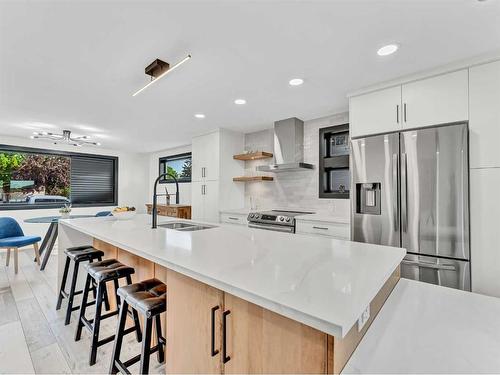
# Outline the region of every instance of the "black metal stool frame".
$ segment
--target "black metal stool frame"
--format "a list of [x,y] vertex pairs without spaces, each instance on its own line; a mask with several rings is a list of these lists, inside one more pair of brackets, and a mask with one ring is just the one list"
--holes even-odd
[[[81,339],[82,328],[85,326],[92,334],[91,347],[89,362],[90,367],[96,363],[97,355],[97,348],[116,339],[114,334],[99,341],[100,322],[104,319],[117,315],[120,311],[122,303],[117,293],[119,278],[102,281],[97,282],[97,287],[95,305],[95,315],[93,319],[87,319],[85,316],[90,285],[94,280],[88,273],[85,285],[75,338],[75,342]],[[106,294],[106,283],[113,280],[117,306],[116,310],[103,314],[101,310],[104,298]],[[142,335],[137,312],[132,308],[132,317],[135,324],[124,331],[124,335],[135,331],[138,343],[142,341]],[[131,275],[125,276],[128,285],[132,284]]]
[[[109,374],[115,374],[119,371],[123,374],[131,374],[128,367],[140,361],[140,374],[149,374],[149,367],[150,355],[157,352],[157,358],[160,363],[164,362],[165,358],[164,348],[166,341],[162,335],[161,326],[161,315],[157,314],[153,316],[149,316],[143,315],[144,319],[144,336],[142,342],[142,346],[141,353],[123,362],[119,359],[124,335],[127,334],[125,326],[128,308],[128,303],[124,300],[120,309],[119,320],[116,338],[113,350]],[[157,343],[153,348],[151,345],[153,319],[155,320],[154,324],[156,329]],[[136,310],[132,308],[134,312]]]
[[[79,264],[85,261],[93,262],[92,258],[74,262],[74,266],[69,293],[65,291],[68,273],[71,260],[67,254],[60,288],[56,308],[58,311],[61,307],[63,298],[69,299],[65,318],[65,325],[70,324],[71,316],[72,312],[80,309],[80,306],[73,306],[74,298],[75,296],[83,293],[83,290],[76,290],[76,286],[78,277]],[[110,307],[108,297],[106,292],[104,300],[106,310],[109,311]],[[79,247],[71,248],[67,250],[80,250],[89,249],[93,246],[83,246]],[[95,300],[96,297],[96,284],[92,283],[91,289]],[[101,261],[103,257],[99,256],[96,260]],[[92,305],[95,301],[88,302],[88,306]]]

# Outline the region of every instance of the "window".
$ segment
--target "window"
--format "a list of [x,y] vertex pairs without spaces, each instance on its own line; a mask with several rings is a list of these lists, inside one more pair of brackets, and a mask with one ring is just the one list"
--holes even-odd
[[[159,158],[159,173],[160,175],[168,171],[171,175],[175,176],[179,183],[184,182],[191,182],[191,153],[185,153],[181,154]],[[175,181],[171,178],[168,177],[160,179],[160,183],[171,183]]]
[[117,204],[117,178],[118,158],[114,157],[36,149],[0,145],[0,210],[7,209],[55,208],[71,203],[74,207],[83,206],[104,206]]

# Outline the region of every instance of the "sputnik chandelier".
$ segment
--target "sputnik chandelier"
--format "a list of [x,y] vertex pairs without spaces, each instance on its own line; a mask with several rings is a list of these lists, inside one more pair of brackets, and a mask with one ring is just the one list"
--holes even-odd
[[89,145],[100,146],[100,143],[92,141],[90,137],[85,135],[83,136],[79,136],[75,137],[71,136],[71,131],[67,130],[63,130],[63,134],[59,134],[48,132],[34,132],[30,139],[45,139],[53,141],[54,144],[67,144],[75,146],[80,147],[84,145]]

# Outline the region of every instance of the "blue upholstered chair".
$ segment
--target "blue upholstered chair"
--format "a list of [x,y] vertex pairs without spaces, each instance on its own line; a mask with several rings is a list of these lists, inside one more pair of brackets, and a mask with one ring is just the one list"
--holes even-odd
[[38,243],[42,238],[38,236],[25,236],[20,226],[15,219],[8,217],[0,217],[0,248],[6,248],[7,250],[6,266],[9,266],[10,258],[10,251],[14,249],[14,257],[15,273],[18,274],[18,248],[29,245],[33,245],[35,253],[36,260],[39,266],[40,264],[40,259]]
[[101,211],[97,213],[96,213],[95,217],[99,217],[112,216],[112,212],[110,211]]

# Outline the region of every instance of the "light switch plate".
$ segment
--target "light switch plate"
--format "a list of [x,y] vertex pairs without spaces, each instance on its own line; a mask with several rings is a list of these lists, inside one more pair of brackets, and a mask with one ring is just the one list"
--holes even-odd
[[369,320],[370,316],[370,307],[368,304],[368,307],[364,310],[362,314],[358,320],[358,331],[361,331],[368,320]]

